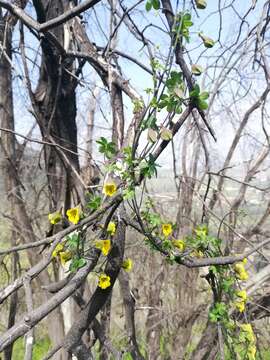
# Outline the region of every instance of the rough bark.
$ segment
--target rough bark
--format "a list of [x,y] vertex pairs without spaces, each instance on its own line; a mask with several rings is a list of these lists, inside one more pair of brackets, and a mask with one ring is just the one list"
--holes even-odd
[[132,354],[133,359],[140,360],[145,360],[141,353],[138,345],[136,336],[135,317],[135,300],[131,293],[129,282],[128,275],[121,271],[118,277],[121,293],[123,299],[125,311],[125,327],[127,334],[129,347],[128,351]]
[[149,359],[160,359],[160,339],[162,332],[163,327],[161,321],[162,317],[161,306],[162,305],[161,292],[165,275],[164,269],[157,266],[156,259],[153,255],[150,259],[150,279],[150,283],[148,297],[148,305],[150,308],[147,315],[146,324],[146,335],[148,347],[148,355]]
[[[72,170],[79,171],[79,164],[77,152],[76,100],[75,91],[77,83],[67,71],[73,72],[73,61],[64,61],[56,49],[44,38],[41,43],[42,47],[42,58],[39,81],[35,94],[35,100],[39,125],[44,141],[49,137],[56,143],[67,149],[59,151],[59,149],[50,147],[45,147],[45,157],[46,171],[48,179],[48,184],[52,198],[51,201],[51,206],[53,210],[58,209],[63,205],[64,212],[73,205],[83,200],[82,198],[83,192]],[[52,1],[43,0],[38,2],[41,6],[35,5],[38,18],[42,21],[49,20],[56,17],[69,7],[70,1]],[[52,31],[59,43],[68,47],[72,46],[72,35],[68,27],[59,26]]]
[[[35,109],[37,113],[38,122],[43,140],[49,139],[67,150],[60,150],[55,147],[45,146],[44,151],[45,164],[50,197],[50,210],[53,211],[63,209],[63,214],[68,209],[84,201],[84,197],[82,184],[78,180],[76,173],[79,174],[79,163],[77,151],[76,99],[75,93],[77,82],[69,73],[74,71],[74,66],[73,61],[63,60],[57,49],[44,38],[41,43],[42,49],[42,56],[39,81],[34,95],[35,101]],[[42,23],[56,17],[69,9],[71,5],[70,1],[53,1],[43,0],[34,2],[38,20]],[[54,28],[52,32],[60,43],[67,49],[73,46],[72,39],[73,38],[70,24],[68,23]],[[61,310],[67,312],[64,318],[58,309],[60,318],[69,321],[64,324],[67,332],[72,321],[71,319],[76,316],[76,307],[71,298],[67,306]],[[60,343],[64,336],[64,328],[57,330],[55,344]],[[58,352],[56,356],[62,356],[62,359],[66,359],[68,355],[63,352]]]
[[[117,278],[123,261],[125,242],[125,234],[126,228],[122,220],[118,225],[115,237],[115,241],[108,257],[108,261],[105,268],[105,273],[110,276],[111,282],[111,286],[105,289],[97,288],[91,297],[83,310],[73,324],[64,341],[63,346],[69,354],[76,354],[78,344],[81,344],[81,340],[84,333],[88,328],[99,312],[103,307],[111,294],[112,289]],[[88,352],[88,359],[84,353],[78,360],[89,359],[91,358],[90,352]]]

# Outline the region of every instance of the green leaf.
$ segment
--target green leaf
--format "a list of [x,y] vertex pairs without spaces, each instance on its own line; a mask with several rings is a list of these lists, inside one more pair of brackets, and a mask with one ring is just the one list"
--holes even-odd
[[69,267],[69,271],[71,272],[75,272],[80,268],[81,268],[86,265],[87,262],[86,259],[82,258],[74,258],[71,263]]
[[166,81],[166,85],[171,92],[173,91],[175,87],[179,87],[183,82],[182,78],[182,74],[181,72],[171,71],[170,76]]
[[175,113],[177,114],[181,114],[182,113],[182,109],[181,105],[177,105],[175,108]]
[[149,167],[149,171],[151,175],[153,175],[157,176],[157,167],[159,167],[161,166],[155,163],[155,159],[152,154],[149,154],[149,162],[148,160]]
[[148,224],[152,225],[153,228],[159,227],[161,224],[162,223],[160,215],[158,213],[154,213],[150,212],[150,209],[148,205],[147,208],[145,211],[142,211],[142,217]]
[[193,89],[190,93],[190,97],[193,98],[197,98],[199,96],[200,92],[200,88],[198,84],[196,84]]
[[155,58],[153,59],[151,59],[150,64],[153,70],[156,71],[160,70],[164,70],[164,65],[163,65]]
[[207,102],[204,101],[199,99],[198,101],[198,105],[199,109],[204,110],[205,110],[209,107],[208,106]]
[[79,233],[75,233],[71,235],[68,235],[66,238],[67,240],[67,244],[68,248],[73,249],[77,249],[79,245],[80,241],[80,235]]
[[143,130],[151,128],[152,129],[156,129],[157,127],[156,123],[157,121],[156,117],[152,115],[151,116],[143,121],[141,125],[141,129]]
[[160,0],[152,0],[152,5],[155,10],[159,10],[160,8]]
[[153,93],[153,89],[151,88],[147,88],[143,91],[147,92],[145,93],[149,95]]
[[199,97],[201,100],[205,100],[209,98],[209,93],[207,92],[202,92]]
[[133,198],[134,198],[135,194],[135,191],[133,187],[128,187],[128,188],[123,190],[123,199],[125,200],[129,200]]
[[159,226],[161,223],[161,219],[159,214],[157,214],[153,213],[150,217],[150,223],[155,227]]
[[113,142],[109,142],[106,138],[102,137],[100,139],[95,142],[100,145],[99,148],[99,152],[103,154],[105,154],[103,155],[109,159],[111,159],[116,153],[116,148],[114,143]]
[[186,22],[191,20],[191,14],[188,12],[186,12],[183,17],[184,22],[186,23]]
[[173,248],[172,242],[170,240],[166,239],[164,239],[164,242],[163,240],[162,245],[163,249],[168,250]]
[[189,28],[193,25],[193,22],[191,20],[191,14],[188,12],[184,13],[179,13],[176,18],[175,25],[173,32],[177,32],[176,33],[181,35],[185,38],[188,43],[189,41],[190,36],[189,32]]
[[123,148],[124,160],[127,164],[129,166],[131,166],[133,164],[132,153],[132,147],[130,146],[128,146]]
[[217,322],[228,318],[228,313],[226,304],[222,302],[216,302],[212,308],[209,313],[209,318],[211,322]]
[[142,100],[140,99],[136,99],[132,101],[133,105],[133,112],[134,114],[139,112],[144,108],[144,104]]
[[122,358],[124,360],[133,360],[133,358],[130,352],[127,352],[126,354],[125,352]]
[[198,84],[196,84],[193,89],[190,93],[190,97],[194,105],[201,110],[206,110],[208,107],[208,105],[206,101],[205,100],[209,97],[209,93],[208,92],[204,92],[200,93],[200,88]]
[[223,280],[221,284],[221,288],[222,288],[224,292],[229,293],[231,293],[233,290],[233,286],[235,282],[235,278],[231,277],[228,278]]
[[167,111],[171,113],[172,112],[174,111],[175,105],[173,101],[172,101],[168,103],[166,109]]
[[150,104],[153,108],[157,108],[158,106],[157,98],[155,97],[153,97],[150,103]]
[[92,210],[96,210],[100,207],[102,199],[100,196],[94,195],[90,198],[90,199],[86,206],[88,206],[86,207]]
[[152,154],[149,155],[149,160],[144,160],[140,163],[140,167],[142,175],[149,178],[150,179],[153,175],[157,176],[157,166],[160,166],[155,163],[155,160]]
[[171,265],[173,265],[175,261],[175,256],[173,254],[169,254],[169,257],[166,257],[166,261]]
[[151,10],[152,6],[152,1],[151,0],[147,0],[146,5],[145,4],[146,11],[150,12],[149,11]]
[[167,107],[167,106],[170,101],[170,97],[168,95],[164,94],[160,97],[159,105],[158,103],[158,105],[159,109],[163,109],[163,108]]

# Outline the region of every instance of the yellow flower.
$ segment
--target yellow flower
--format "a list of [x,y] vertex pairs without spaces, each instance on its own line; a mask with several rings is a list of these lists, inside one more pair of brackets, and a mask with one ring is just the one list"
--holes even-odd
[[250,343],[255,343],[256,341],[251,324],[247,323],[248,324],[241,324],[240,326],[242,330],[245,334],[247,339]]
[[69,261],[69,259],[70,261],[72,257],[72,253],[69,251],[63,251],[65,252],[60,252],[59,257],[60,255],[60,261],[62,265],[66,265],[64,264]]
[[243,301],[238,301],[234,303],[235,307],[237,308],[240,313],[244,312],[245,308],[245,302]]
[[245,305],[247,300],[247,294],[245,290],[240,290],[236,292],[236,296],[241,299],[237,301],[234,304],[236,308],[237,308],[239,312],[243,313],[245,309]]
[[62,217],[61,218],[61,214],[59,212],[56,212],[48,214],[48,218],[51,224],[55,225],[56,224],[60,222]]
[[132,269],[133,265],[133,263],[131,259],[129,258],[128,258],[124,260],[122,266],[123,269],[128,272]]
[[186,245],[184,241],[182,240],[174,240],[176,239],[172,240],[172,244],[181,251],[183,251],[185,249]]
[[96,240],[95,243],[95,247],[101,250],[104,256],[107,256],[111,248],[111,241],[108,239],[104,240]]
[[249,346],[247,351],[248,359],[251,360],[255,360],[256,358],[256,346],[254,345],[250,345],[252,346]]
[[78,206],[67,210],[66,214],[67,214],[68,219],[71,223],[76,224],[79,222],[80,218],[80,210]]
[[102,249],[101,249],[104,256],[107,256],[111,248],[111,242],[108,238],[107,240],[103,240],[103,245]]
[[114,195],[117,189],[117,187],[114,181],[108,181],[110,182],[106,182],[103,187],[103,193],[108,196],[110,197]]
[[234,269],[236,273],[236,277],[240,280],[244,280],[243,281],[247,280],[249,276],[248,275],[244,267],[244,263],[242,262],[238,263],[237,262],[234,266]]
[[116,230],[116,224],[113,222],[109,222],[107,229],[107,232],[111,235],[113,236],[115,234]]
[[104,273],[103,273],[101,274],[100,274],[99,278],[98,285],[101,289],[105,289],[111,285],[110,280],[110,276],[109,276]]
[[57,245],[52,253],[52,258],[56,258],[59,254],[64,248],[64,245],[60,243],[58,244]]
[[242,301],[246,302],[247,300],[247,294],[245,290],[241,290],[236,292],[236,296],[242,299]]
[[172,232],[172,225],[169,223],[165,223],[167,224],[162,224],[162,232],[165,237],[168,237]]
[[248,333],[252,333],[253,335],[253,330],[251,324],[247,323],[245,324],[241,324],[240,326],[243,331]]

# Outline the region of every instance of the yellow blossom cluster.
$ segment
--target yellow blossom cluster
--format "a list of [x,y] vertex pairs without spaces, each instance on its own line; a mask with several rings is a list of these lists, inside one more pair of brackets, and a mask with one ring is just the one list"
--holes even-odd
[[101,250],[103,255],[106,256],[107,256],[111,248],[111,241],[109,239],[103,240],[99,239],[101,240],[96,240],[95,242],[95,246],[96,248]]
[[72,223],[76,225],[80,220],[81,214],[81,212],[79,206],[72,208],[67,210],[66,215],[67,213],[68,220]]
[[101,289],[105,289],[111,286],[110,278],[111,277],[105,274],[106,273],[101,273],[99,277],[98,285]]
[[67,250],[67,251],[62,252],[61,251],[59,255],[61,264],[63,265],[67,264],[65,263],[72,259],[72,254],[71,252]]
[[107,227],[107,231],[111,236],[115,236],[114,235],[116,231],[116,224],[113,222],[109,222],[108,226]]
[[56,212],[48,214],[48,218],[51,224],[55,225],[56,224],[60,222],[62,218],[61,213],[57,211]]
[[165,223],[163,224],[162,225],[162,232],[165,237],[167,237],[171,235],[172,231],[172,225],[169,223]]
[[246,340],[251,343],[255,343],[256,341],[256,340],[252,327],[250,323],[243,323],[245,324],[241,324],[240,327],[245,336]]
[[184,250],[186,246],[185,242],[182,240],[177,239],[173,239],[172,242],[173,246],[180,250],[181,252],[184,251]]
[[58,243],[54,250],[52,254],[52,258],[59,258],[62,265],[64,266],[72,257],[72,253],[68,250],[64,250],[64,244],[60,243],[59,245]]
[[122,268],[126,271],[128,272],[132,270],[133,264],[132,260],[129,258],[128,258],[124,260],[122,264]]
[[244,281],[248,279],[248,274],[245,269],[245,264],[247,263],[247,259],[244,259],[244,260],[240,262],[235,264],[234,266],[234,270],[236,274],[236,277],[240,280]]
[[[71,208],[67,210],[66,214],[68,218],[68,219],[71,223],[76,224],[80,221],[81,215],[81,211],[78,205],[77,207]],[[62,217],[61,213],[58,211],[56,211],[56,212],[48,214],[48,218],[51,224],[55,225],[61,221]]]
[[249,359],[250,360],[256,360],[256,345],[254,344],[252,345],[250,345],[247,350],[247,355]]
[[256,340],[251,324],[247,323],[240,325],[241,332],[241,336],[243,340],[244,340],[248,343],[247,354],[247,358],[250,360],[255,360],[256,358]]
[[234,304],[236,308],[237,308],[239,312],[244,312],[247,299],[247,294],[245,290],[241,290],[236,292],[236,296],[238,297],[237,301]]
[[102,191],[105,195],[110,197],[114,195],[117,190],[117,187],[115,182],[111,180],[106,182],[105,182],[103,187],[103,191]]
[[55,258],[56,258],[61,251],[63,251],[64,247],[65,246],[61,243],[59,243],[55,248],[52,254],[52,257]]

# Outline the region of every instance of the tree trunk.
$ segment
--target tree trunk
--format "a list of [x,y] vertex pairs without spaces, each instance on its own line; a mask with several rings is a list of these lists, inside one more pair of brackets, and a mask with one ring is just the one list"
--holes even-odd
[[148,305],[150,308],[147,316],[146,323],[146,327],[147,335],[146,333],[148,348],[148,356],[149,360],[153,360],[160,359],[160,338],[162,334],[162,328],[163,328],[161,320],[162,318],[161,305],[162,307],[161,291],[163,284],[165,273],[164,268],[160,268],[156,263],[156,258],[152,255],[151,260],[150,269],[150,278],[155,280],[150,280],[149,293]]
[[[4,155],[3,166],[6,192],[10,198],[11,208],[14,225],[14,229],[19,230],[19,235],[23,242],[33,242],[36,240],[32,226],[26,210],[24,201],[20,190],[21,186],[17,169],[16,158],[16,149],[15,136],[11,133],[3,133],[1,137],[1,143]],[[9,63],[3,55],[0,61],[0,111],[1,127],[14,130],[13,96],[12,93],[12,77],[11,68]],[[48,322],[55,332],[54,334],[49,334],[53,344],[58,344],[64,335],[62,323],[64,322],[57,308],[48,318]],[[6,51],[7,55],[11,60],[12,56],[11,45],[12,33],[11,29],[8,25],[6,28]],[[38,278],[40,285],[48,284],[50,280],[47,271],[43,271]],[[27,251],[29,262],[32,267],[37,258],[37,254],[32,250]],[[0,42],[2,43],[4,35],[4,31],[5,27],[0,27]],[[55,360],[65,360],[60,351]],[[13,242],[16,238],[13,233]]]

